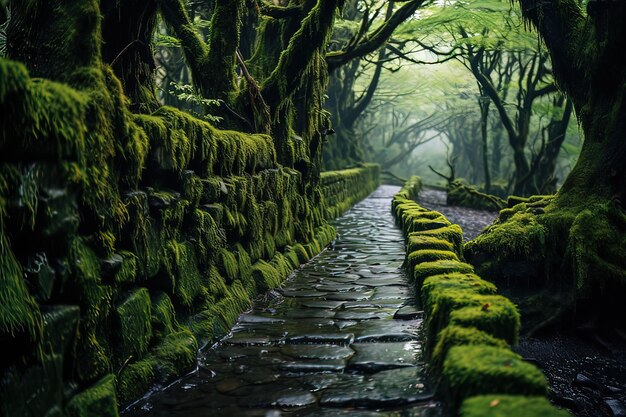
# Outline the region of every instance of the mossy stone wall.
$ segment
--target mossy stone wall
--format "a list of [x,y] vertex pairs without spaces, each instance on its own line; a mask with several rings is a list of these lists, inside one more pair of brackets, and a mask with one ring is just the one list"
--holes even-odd
[[497,295],[495,285],[482,279],[475,274],[472,266],[464,262],[461,227],[450,224],[442,214],[423,208],[415,201],[422,186],[419,177],[412,177],[392,200],[392,208],[398,223],[407,236],[407,258],[405,263],[410,269],[409,273],[419,291],[426,319],[427,353],[432,372],[440,378],[439,391],[449,405],[462,417],[487,416],[563,417],[569,414],[550,405],[546,399],[548,388],[545,377],[539,369],[524,360],[509,348],[517,342],[521,319],[515,306],[507,298]]
[[0,257],[0,340],[4,346],[0,378],[1,416],[118,416],[118,407],[144,394],[153,384],[162,384],[195,367],[198,350],[225,334],[258,293],[277,286],[297,267],[318,253],[335,238],[335,230],[325,221],[371,191],[378,183],[378,166],[369,165],[345,172],[323,174],[321,186],[307,179],[312,175],[278,163],[274,140],[271,136],[220,130],[177,109],[164,107],[149,115],[130,113],[119,82],[106,67],[85,70],[80,90],[52,81],[31,78],[23,65],[0,58]]

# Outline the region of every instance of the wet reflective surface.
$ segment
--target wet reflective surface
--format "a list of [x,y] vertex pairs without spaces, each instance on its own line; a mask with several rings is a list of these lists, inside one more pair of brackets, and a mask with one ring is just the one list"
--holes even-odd
[[124,412],[124,416],[361,416],[420,416],[437,417],[441,415],[441,407],[432,397],[435,385],[427,379],[422,364],[422,312],[417,309],[413,291],[401,267],[404,257],[404,240],[391,215],[390,202],[399,187],[381,186],[376,192],[335,221],[339,237],[334,245],[294,273],[279,291],[270,292],[247,313],[242,315],[229,336],[200,357],[198,370],[169,387],[137,403]]

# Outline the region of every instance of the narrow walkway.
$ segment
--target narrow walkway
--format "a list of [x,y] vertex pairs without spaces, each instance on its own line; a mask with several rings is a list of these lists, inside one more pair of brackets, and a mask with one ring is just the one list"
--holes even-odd
[[375,193],[354,207],[335,222],[339,236],[333,248],[328,249],[295,273],[280,291],[270,293],[248,313],[241,316],[229,337],[200,358],[198,371],[161,392],[146,399],[125,412],[125,416],[207,417],[212,416],[331,416],[374,417],[382,416],[436,417],[441,415],[441,406],[432,400],[433,384],[426,379],[422,363],[421,313],[416,309],[414,295],[401,266],[405,254],[402,232],[395,226],[390,207],[391,198],[400,187],[381,186]]

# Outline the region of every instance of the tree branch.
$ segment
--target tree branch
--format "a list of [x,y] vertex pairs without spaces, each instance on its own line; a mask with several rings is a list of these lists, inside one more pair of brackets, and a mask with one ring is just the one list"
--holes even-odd
[[326,56],[326,60],[330,72],[339,67],[356,58],[362,57],[375,51],[387,41],[397,27],[412,15],[418,8],[424,4],[427,0],[411,0],[398,9],[393,15],[380,26],[370,34],[364,37],[363,41],[352,48],[344,51],[339,51],[329,52]]

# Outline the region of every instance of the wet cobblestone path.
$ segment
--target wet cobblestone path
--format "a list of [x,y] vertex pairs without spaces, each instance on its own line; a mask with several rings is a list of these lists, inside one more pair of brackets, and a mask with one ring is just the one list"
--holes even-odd
[[383,186],[334,222],[339,236],[334,245],[295,272],[282,289],[270,293],[249,312],[242,315],[229,336],[200,357],[198,370],[170,387],[136,404],[125,412],[124,416],[272,416],[338,416],[373,417],[377,416],[432,417],[441,416],[441,407],[432,398],[433,384],[428,381],[422,364],[421,313],[416,307],[414,294],[401,266],[404,258],[404,243],[402,232],[395,226],[390,207],[391,198],[400,187]]

